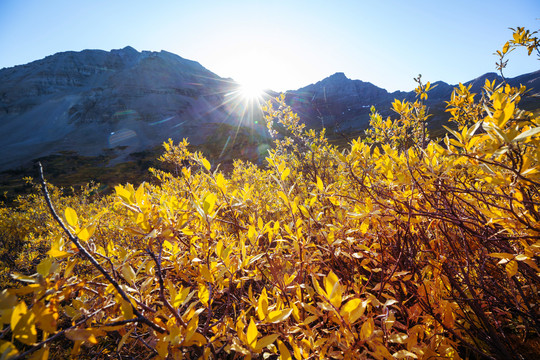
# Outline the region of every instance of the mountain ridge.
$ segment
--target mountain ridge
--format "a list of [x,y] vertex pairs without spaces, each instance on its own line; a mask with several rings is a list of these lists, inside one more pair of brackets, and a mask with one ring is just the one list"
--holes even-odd
[[[414,101],[416,95],[414,91],[407,92],[399,91],[390,92],[371,83],[347,78],[343,72],[338,72],[312,84],[286,93],[286,100],[305,123],[309,126],[317,128],[324,127],[332,127],[339,132],[364,130],[368,127],[370,110],[373,105],[381,115],[386,116],[393,114],[390,108],[394,99]],[[449,100],[453,90],[459,84],[451,85],[441,81],[434,81],[426,103],[433,115],[428,125],[431,129],[440,128],[442,124],[448,120],[448,116],[445,112],[445,102]],[[505,79],[512,86],[526,85],[529,90],[529,94],[540,92],[540,70],[513,78]],[[471,86],[471,92],[479,95],[486,79],[502,81],[502,77],[494,72],[489,72],[462,84]],[[537,97],[525,96],[521,104],[527,110],[533,110],[540,109],[540,102]]]
[[[113,150],[117,162],[128,159],[129,154],[159,145],[170,137],[177,141],[187,136],[193,145],[212,141],[220,124],[249,129],[263,136],[264,128],[262,121],[255,125],[262,115],[253,109],[246,111],[245,104],[233,100],[240,86],[232,80],[220,77],[197,62],[166,51],[138,51],[129,45],[121,49],[106,50],[88,50],[60,52],[26,64],[0,69],[0,142],[4,155],[0,160],[0,171],[14,168],[37,158],[67,151],[74,151],[85,156],[94,156]],[[369,82],[349,79],[343,72],[337,72],[319,81],[286,93],[286,100],[308,126],[316,128],[325,127],[340,132],[356,133],[368,127],[371,105],[383,115],[391,115],[391,102],[396,99],[414,100],[414,92],[395,91],[390,92]],[[454,86],[438,80],[426,104],[435,115],[430,122],[431,127],[439,126],[445,121],[444,102],[448,100]],[[540,92],[540,70],[506,80],[512,85],[521,82],[535,92]],[[464,84],[472,84],[473,92],[478,92],[486,79],[501,79],[496,73],[486,73]],[[524,99],[524,103],[532,108],[540,108],[537,100]],[[269,91],[266,98],[277,94]],[[236,136],[232,131],[229,137]]]
[[83,155],[99,155],[104,149],[128,147],[117,151],[120,159],[132,152],[140,151],[159,144],[171,137],[177,140],[188,136],[194,144],[204,142],[210,135],[203,124],[224,124],[237,125],[236,109],[226,102],[225,95],[238,89],[238,85],[230,80],[223,79],[196,62],[165,51],[155,52],[139,52],[131,47],[110,51],[94,50],[58,53],[28,64],[0,70],[0,143],[5,153],[0,162],[0,171],[20,165],[26,161],[63,151],[76,151]]

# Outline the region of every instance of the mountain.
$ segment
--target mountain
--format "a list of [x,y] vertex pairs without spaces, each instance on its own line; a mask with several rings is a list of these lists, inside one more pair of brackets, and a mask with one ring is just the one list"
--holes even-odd
[[176,140],[189,137],[190,142],[195,144],[207,141],[222,124],[228,124],[231,128],[238,126],[241,119],[229,96],[238,90],[238,85],[231,80],[221,78],[198,63],[165,51],[158,52],[138,51],[129,46],[119,50],[106,51],[92,50],[59,53],[25,65],[0,70],[0,143],[3,155],[0,159],[0,171],[21,165],[29,160],[64,151],[74,151],[83,156],[97,156],[106,151],[113,151],[117,162],[126,159],[131,153],[159,145],[170,137]]
[[[221,78],[198,63],[168,52],[139,51],[129,47],[112,51],[92,50],[58,53],[28,64],[0,70],[0,146],[3,155],[0,159],[0,171],[17,168],[39,158],[56,154],[74,154],[83,158],[105,156],[99,166],[113,165],[143,157],[140,153],[159,146],[170,137],[177,141],[187,137],[192,144],[207,146],[219,162],[223,162],[223,154],[234,157],[240,153],[255,161],[263,159],[261,141],[268,142],[266,130],[259,111],[238,96],[239,85],[230,79]],[[414,92],[389,92],[370,83],[347,78],[344,73],[339,72],[316,83],[286,93],[286,100],[308,126],[315,128],[326,127],[335,133],[356,135],[368,127],[370,109],[373,105],[384,116],[391,115],[391,102],[395,99],[415,100]],[[444,108],[454,86],[439,81],[431,92],[427,104],[432,114],[428,127],[439,131],[448,118]],[[540,93],[540,71],[506,80],[512,85],[522,84],[532,89],[530,94]],[[479,93],[486,79],[501,79],[496,73],[488,73],[466,83],[471,84],[474,92]],[[521,103],[528,110],[540,109],[538,97],[526,96]],[[267,97],[275,94],[269,90]]]
[[[340,133],[355,132],[366,129],[369,125],[370,107],[374,106],[383,116],[394,115],[390,108],[394,99],[414,101],[415,97],[414,91],[408,92],[397,91],[391,93],[370,83],[347,78],[344,73],[339,72],[320,81],[297,90],[287,92],[286,101],[308,126],[319,128],[325,127]],[[437,81],[434,88],[430,92],[426,103],[433,117],[430,118],[428,127],[433,130],[439,130],[449,117],[445,111],[445,101],[449,100],[455,85],[450,85],[441,81]],[[540,98],[534,95],[540,93],[540,71],[505,80],[512,86],[524,85],[530,90],[520,104],[524,109],[533,111],[540,108]],[[463,83],[467,85],[472,84],[471,91],[479,95],[486,79],[502,81],[501,77],[495,73],[487,73],[473,80]]]

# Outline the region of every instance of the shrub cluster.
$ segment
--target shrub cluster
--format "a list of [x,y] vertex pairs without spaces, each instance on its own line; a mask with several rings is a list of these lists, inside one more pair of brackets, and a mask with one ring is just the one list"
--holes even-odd
[[[189,151],[187,142],[167,142],[162,160],[176,166],[177,174],[153,169],[157,184],[117,186],[114,195],[89,202],[89,195],[64,197],[43,181],[44,195],[21,198],[19,208],[0,211],[0,229],[13,247],[4,265],[22,285],[9,285],[0,294],[0,352],[2,359],[84,358],[233,359],[237,358],[294,359],[334,358],[338,359],[537,358],[539,335],[540,175],[540,118],[517,107],[526,90],[487,81],[480,100],[463,84],[456,88],[447,106],[457,127],[442,141],[431,141],[424,127],[428,116],[424,103],[431,86],[419,80],[416,102],[394,101],[395,118],[383,119],[373,110],[367,139],[353,141],[345,151],[330,145],[323,133],[307,130],[281,97],[264,107],[270,131],[278,121],[281,133],[271,132],[276,138],[265,168],[237,160],[230,175],[222,172],[199,153]],[[539,46],[534,35],[518,27],[513,38],[501,51],[501,60],[514,46]],[[31,252],[37,260],[36,273],[23,275],[21,259]],[[24,228],[13,226],[19,219]]]

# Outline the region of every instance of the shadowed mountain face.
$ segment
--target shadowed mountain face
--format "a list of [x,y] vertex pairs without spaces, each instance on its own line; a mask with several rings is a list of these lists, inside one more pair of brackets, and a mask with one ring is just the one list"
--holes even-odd
[[[227,146],[234,150],[234,141],[239,133],[265,135],[265,128],[259,110],[238,97],[238,85],[231,80],[221,78],[197,63],[168,52],[139,52],[129,46],[123,49],[110,51],[92,50],[59,53],[25,65],[0,70],[0,171],[18,167],[40,157],[65,152],[74,152],[82,156],[112,155],[113,163],[125,162],[131,154],[156,147],[171,137],[176,141],[186,137],[193,145],[215,143],[217,138],[225,140],[222,155]],[[414,101],[414,92],[397,92],[391,93],[368,82],[348,79],[343,73],[337,73],[316,83],[286,94],[286,100],[308,126],[316,128],[326,127],[339,133],[355,133],[368,127],[371,105],[384,116],[391,115],[391,103],[395,98]],[[433,116],[428,127],[439,130],[448,117],[445,111],[445,101],[449,100],[453,87],[443,82],[436,82],[427,102]],[[512,85],[522,84],[531,89],[530,94],[540,93],[540,71],[507,80]],[[471,81],[473,92],[478,94],[486,79],[501,79],[493,72]],[[522,101],[522,107],[528,110],[540,109],[539,97],[527,96]]]
[[[370,83],[357,80],[348,79],[343,73],[337,73],[316,83],[297,90],[287,92],[286,100],[299,115],[307,125],[317,128],[325,127],[340,132],[348,132],[366,129],[369,125],[370,106],[375,106],[376,110],[384,116],[395,115],[390,109],[394,99],[415,101],[415,91],[407,92],[398,91],[391,93]],[[429,92],[429,97],[426,103],[433,117],[430,118],[428,127],[432,129],[441,129],[441,125],[445,123],[449,117],[445,111],[445,101],[449,101],[453,90],[456,85],[450,85],[439,81],[432,84],[437,86]],[[540,109],[540,71],[539,71],[506,80],[510,85],[515,86],[523,83],[530,91],[520,104],[522,108],[532,111]],[[479,98],[486,79],[502,81],[501,77],[494,73],[489,73],[463,84],[467,85],[472,84],[471,91],[479,95],[475,98]]]
[[238,102],[230,101],[239,86],[230,80],[220,78],[197,63],[167,52],[139,52],[129,46],[123,49],[109,52],[97,50],[59,53],[29,64],[0,70],[0,142],[3,155],[0,159],[0,170],[16,167],[32,159],[64,151],[75,151],[80,154],[93,156],[101,154],[106,149],[115,149],[118,162],[130,153],[143,150],[160,144],[170,137],[177,140],[187,137],[194,144],[207,141],[216,124],[251,126],[247,123],[239,124],[242,119],[238,114]]

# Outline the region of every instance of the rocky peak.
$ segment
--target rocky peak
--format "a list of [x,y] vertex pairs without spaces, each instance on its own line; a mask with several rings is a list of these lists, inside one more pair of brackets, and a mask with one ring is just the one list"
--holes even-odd
[[233,84],[228,83],[196,62],[165,51],[157,52],[145,51],[139,52],[131,46],[122,48],[110,51],[96,50],[73,51],[55,54],[26,65],[0,70],[0,144],[4,153],[0,163],[0,170],[15,166],[33,158],[63,151],[76,151],[82,155],[96,155],[109,148],[126,147],[127,153],[141,150],[158,145],[170,137],[177,139],[188,137],[195,143],[204,139],[204,123],[235,123],[237,117],[231,115],[232,110],[226,106],[223,98]]

